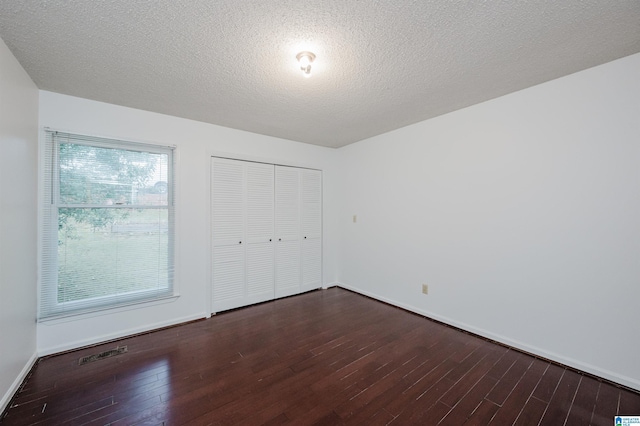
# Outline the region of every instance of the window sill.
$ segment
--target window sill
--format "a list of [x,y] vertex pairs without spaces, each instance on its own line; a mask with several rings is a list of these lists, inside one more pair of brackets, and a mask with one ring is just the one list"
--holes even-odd
[[96,317],[110,315],[133,310],[145,309],[149,307],[171,303],[175,302],[180,296],[178,293],[165,297],[148,301],[139,301],[124,305],[120,305],[116,307],[108,307],[97,308],[89,312],[70,313],[37,320],[38,323],[44,325],[54,325],[64,323],[79,321]]

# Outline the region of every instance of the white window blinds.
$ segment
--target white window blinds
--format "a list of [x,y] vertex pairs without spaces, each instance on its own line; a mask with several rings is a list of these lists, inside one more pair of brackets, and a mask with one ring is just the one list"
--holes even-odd
[[174,157],[172,148],[48,131],[45,142],[42,243],[39,320],[99,310],[172,296],[174,269]]

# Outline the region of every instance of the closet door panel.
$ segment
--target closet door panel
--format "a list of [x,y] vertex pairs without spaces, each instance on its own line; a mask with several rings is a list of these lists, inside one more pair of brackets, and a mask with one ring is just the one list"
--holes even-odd
[[300,226],[300,176],[299,169],[290,167],[275,166],[275,235],[276,239],[275,278],[275,297],[283,297],[301,292],[301,263]]
[[322,286],[322,175],[320,171],[315,170],[301,169],[301,214],[302,236],[302,291],[306,291],[318,288]]
[[273,241],[274,225],[274,166],[270,164],[252,163],[246,163],[246,169],[246,287],[246,304],[251,304],[273,299],[275,294],[274,287],[274,245]]
[[243,162],[231,160],[212,158],[211,188],[212,192],[211,201],[212,222],[211,226],[212,238],[212,311],[215,312],[240,306],[245,298],[245,248],[242,244],[244,237],[245,200],[244,196],[245,174]]

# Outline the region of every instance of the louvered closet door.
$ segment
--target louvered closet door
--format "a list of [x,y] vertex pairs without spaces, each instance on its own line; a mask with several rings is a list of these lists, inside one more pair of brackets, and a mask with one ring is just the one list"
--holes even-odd
[[276,249],[275,262],[275,297],[284,297],[301,292],[301,273],[300,214],[300,169],[291,167],[275,166],[275,245]]
[[247,193],[246,224],[246,286],[247,296],[245,304],[251,304],[273,299],[275,295],[274,286],[274,245],[273,241],[274,233],[274,166],[270,164],[254,163],[246,163],[246,189]]
[[301,216],[302,238],[302,291],[306,291],[322,287],[322,175],[320,171],[314,170],[303,169],[300,171],[301,177]]
[[245,248],[242,244],[245,232],[244,226],[245,220],[245,168],[242,162],[224,159],[212,158],[211,195],[212,227],[212,311],[216,312],[240,306],[244,303],[245,295]]
[[216,158],[212,159],[212,285],[212,311],[217,312],[267,300],[274,299],[274,250],[273,246],[274,190],[274,165]]

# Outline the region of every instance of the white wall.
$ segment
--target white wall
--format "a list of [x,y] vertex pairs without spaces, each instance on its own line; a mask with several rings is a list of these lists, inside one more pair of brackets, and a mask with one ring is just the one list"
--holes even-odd
[[0,157],[0,391],[0,414],[36,359],[36,300],[37,238],[36,229],[37,157],[38,135],[37,131],[38,109],[38,89],[0,38],[0,146],[2,150]]
[[[640,390],[640,306],[640,54],[637,54],[339,149],[344,189],[339,216],[341,256],[339,280],[344,286],[477,333],[596,374]],[[421,295],[421,283],[429,284],[429,296]]]
[[169,116],[42,91],[40,95],[40,126],[83,134],[111,137],[152,143],[177,145],[178,164],[177,169],[178,194],[177,215],[177,286],[181,296],[174,302],[83,316],[69,320],[48,321],[38,324],[38,351],[42,355],[118,337],[162,326],[208,316],[209,286],[209,169],[211,153],[228,153],[239,158],[270,160],[275,162],[324,169],[324,284],[336,282],[334,252],[331,248],[335,240],[331,212],[335,210],[335,150],[255,134]]
[[[344,286],[622,383],[640,390],[639,342],[640,324],[633,316],[640,296],[640,186],[640,130],[640,54],[623,59],[364,141],[335,151],[183,119],[41,91],[39,125],[81,133],[178,146],[179,163],[178,260],[180,297],[174,302],[38,325],[37,347],[41,355],[207,315],[208,291],[208,157],[213,152],[226,152],[240,158],[252,158],[324,169],[324,283],[340,280]],[[428,297],[419,293],[422,282],[430,285]],[[16,377],[16,373],[8,370],[6,377]],[[11,82],[12,91],[21,85]]]

